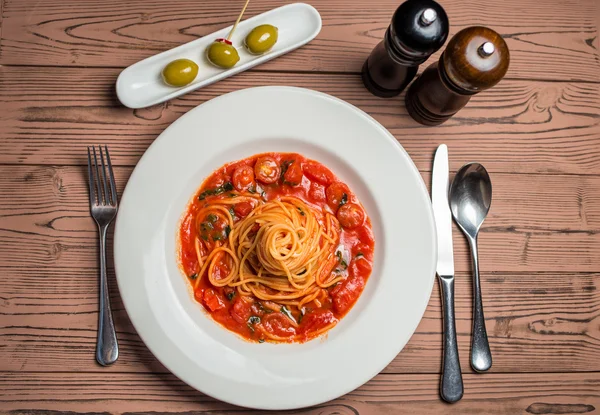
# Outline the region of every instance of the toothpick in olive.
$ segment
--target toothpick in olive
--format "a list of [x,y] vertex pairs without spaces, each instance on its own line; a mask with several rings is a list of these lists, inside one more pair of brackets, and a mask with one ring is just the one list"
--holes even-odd
[[226,69],[232,68],[240,59],[237,49],[232,44],[232,42],[226,39],[217,39],[207,48],[206,53],[207,59],[215,66]]

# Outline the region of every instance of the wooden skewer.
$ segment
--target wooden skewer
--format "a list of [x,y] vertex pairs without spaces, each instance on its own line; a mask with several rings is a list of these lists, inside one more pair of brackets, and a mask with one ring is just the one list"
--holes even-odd
[[226,40],[229,41],[230,41],[232,36],[244,13],[248,5],[250,0],[246,0],[246,2],[243,8],[234,25],[228,35]]

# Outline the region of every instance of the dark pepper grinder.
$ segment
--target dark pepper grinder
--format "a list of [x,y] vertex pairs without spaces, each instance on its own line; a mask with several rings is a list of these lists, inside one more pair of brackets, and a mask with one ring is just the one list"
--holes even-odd
[[488,28],[476,26],[466,28],[457,33],[449,42],[447,47],[438,61],[427,68],[408,90],[406,96],[406,106],[409,113],[417,122],[426,125],[438,125],[444,122],[455,114],[467,104],[472,96],[497,84],[507,72],[509,63],[509,51],[505,42],[499,34]]
[[385,34],[384,40],[375,47],[364,64],[362,70],[363,83],[370,92],[379,97],[392,97],[400,94],[416,75],[419,65],[424,62],[444,44],[448,35],[449,25],[448,18],[443,8],[433,0],[408,0],[400,5],[395,12],[390,25]]

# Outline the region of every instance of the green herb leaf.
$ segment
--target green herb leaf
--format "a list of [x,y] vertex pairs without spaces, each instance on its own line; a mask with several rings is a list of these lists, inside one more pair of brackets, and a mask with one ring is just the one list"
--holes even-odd
[[234,190],[234,186],[231,182],[227,182],[222,185],[214,189],[208,189],[203,192],[198,196],[199,200],[203,200],[207,197],[209,196],[222,194],[222,193]]
[[238,196],[238,195],[234,193],[230,193],[229,196],[230,198],[234,198]]
[[281,173],[280,177],[283,181],[284,180],[284,176],[287,171],[289,167],[294,161],[295,160],[285,160],[281,165]]
[[219,241],[223,239],[223,236],[221,234],[217,233],[215,234],[213,234],[212,237],[213,241]]
[[250,185],[252,186],[249,186],[247,190],[248,190],[249,193],[255,194],[256,192],[256,186],[254,185]]
[[226,297],[229,301],[233,301],[232,300],[235,295],[235,291],[231,291],[226,294]]
[[284,305],[283,304],[280,311],[289,318],[293,321],[295,321],[295,320],[290,310]]
[[236,218],[235,212],[232,206],[231,208],[230,206],[229,211],[230,214],[233,220],[234,219]]
[[[348,265],[343,256],[342,252],[339,249],[337,252],[336,250],[336,255],[338,258],[338,260],[342,269],[347,269]],[[337,273],[337,270],[336,271]]]
[[347,203],[348,201],[348,195],[345,193],[344,192],[340,201],[339,206],[340,207]]
[[198,276],[198,274],[196,273],[193,274],[188,277],[193,280],[195,280]]
[[263,339],[259,339],[258,341],[259,343],[263,343],[266,341]]
[[214,213],[213,215],[212,213],[208,215],[207,218],[209,222],[214,223],[218,220],[218,218]]
[[224,230],[225,234],[225,238],[229,238],[228,237],[231,231],[231,227],[228,225],[227,224]]
[[299,316],[298,320],[298,324],[300,324],[304,316],[304,315],[302,312]]
[[256,316],[251,316],[248,321],[248,323],[253,325],[259,323],[260,323],[260,317]]
[[298,207],[297,208],[297,209],[302,216],[305,216],[305,213],[302,208]]
[[356,258],[360,258],[364,257],[364,254],[362,252],[358,252],[355,257]]

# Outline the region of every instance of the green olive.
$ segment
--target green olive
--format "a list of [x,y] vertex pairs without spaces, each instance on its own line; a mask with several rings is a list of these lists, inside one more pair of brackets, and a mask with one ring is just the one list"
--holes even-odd
[[278,28],[268,24],[264,24],[256,27],[245,37],[245,45],[249,52],[253,54],[261,54],[267,52],[274,46],[278,39]]
[[162,76],[165,83],[174,87],[181,87],[190,84],[196,77],[198,73],[198,65],[194,62],[188,59],[178,59],[169,63],[162,71]]
[[206,51],[207,59],[214,65],[221,68],[228,69],[233,67],[240,59],[239,55],[235,47],[222,40],[217,40],[208,47]]

